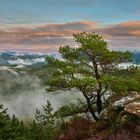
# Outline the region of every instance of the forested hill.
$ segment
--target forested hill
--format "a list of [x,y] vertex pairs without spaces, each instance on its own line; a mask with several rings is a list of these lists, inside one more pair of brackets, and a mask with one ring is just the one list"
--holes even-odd
[[51,54],[36,53],[18,52],[4,51],[6,52],[0,52],[0,66],[7,66],[22,67],[28,66],[28,67],[30,66],[39,67],[43,65],[44,65],[45,61],[46,54],[47,55],[51,55],[51,56],[56,58],[60,56],[59,55],[55,53]]
[[[45,58],[47,54],[37,53],[30,53],[12,52],[7,51],[5,52],[0,52],[0,66],[10,66],[25,67],[25,66],[27,67],[32,66],[36,67],[41,66],[45,63]],[[139,64],[140,62],[140,52],[133,52],[132,55],[132,59],[133,63]],[[48,54],[56,58],[60,58],[59,54],[55,53],[51,54]]]

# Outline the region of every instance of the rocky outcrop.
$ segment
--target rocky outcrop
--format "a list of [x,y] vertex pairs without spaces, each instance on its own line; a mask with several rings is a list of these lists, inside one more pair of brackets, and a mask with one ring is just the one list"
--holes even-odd
[[123,97],[120,99],[116,101],[112,104],[112,108],[116,110],[119,109],[123,109],[127,104],[137,102],[135,101],[140,102],[140,94],[134,94],[127,96]]
[[108,105],[100,114],[100,120],[96,122],[92,122],[88,120],[80,119],[73,120],[68,126],[66,133],[62,136],[60,140],[140,140],[140,94],[132,94],[124,97],[118,96],[111,98],[114,100],[108,99],[110,100]]
[[112,103],[100,113],[100,118],[105,119],[109,119],[115,117],[113,116],[117,114],[115,113],[125,112],[123,113],[134,115],[138,117],[140,117],[140,94],[133,94],[131,95],[127,95],[129,96],[122,97],[119,99],[118,99]]
[[140,101],[137,101],[130,103],[126,105],[125,104],[124,111],[133,115],[135,115],[139,117],[140,117]]
[[112,104],[112,108],[115,110],[119,110],[119,109],[126,113],[137,116],[138,117],[140,117],[140,94],[133,94],[122,98],[121,99],[116,101]]
[[[115,129],[114,129],[115,131],[106,139],[104,140],[140,140],[140,94],[136,93],[134,94],[133,92],[133,94],[123,97],[116,97],[116,101],[114,96],[112,101],[111,99],[108,106],[108,107],[103,110],[100,114],[100,118],[104,120],[110,121]],[[116,125],[118,127],[119,129],[116,129]],[[93,140],[95,139],[90,139]],[[119,127],[118,126],[119,124]]]

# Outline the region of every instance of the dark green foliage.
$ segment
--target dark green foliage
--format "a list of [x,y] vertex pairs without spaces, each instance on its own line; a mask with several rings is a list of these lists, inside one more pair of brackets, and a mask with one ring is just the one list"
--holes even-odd
[[85,108],[86,107],[86,103],[85,103],[80,100],[79,99],[77,103],[71,103],[62,107],[57,110],[54,114],[56,117],[65,117],[72,116],[76,114],[79,114],[87,112]]
[[10,117],[7,113],[7,109],[3,109],[3,107],[1,104],[0,108],[1,112],[0,113],[0,139],[5,140],[15,140],[25,138],[23,137],[24,135],[24,126],[23,122],[19,121],[14,115],[11,119]]
[[[113,92],[118,93],[122,93],[126,94],[132,92],[130,91],[135,91],[140,92],[140,83],[139,85],[140,77],[140,68],[138,67],[132,66],[126,69],[116,69],[115,72],[114,77],[113,75],[111,80],[110,78],[110,87]],[[109,80],[108,81],[109,83]]]
[[41,111],[37,110],[36,113],[36,120],[35,120],[32,122],[27,123],[27,124],[20,121],[14,116],[11,119],[10,117],[7,113],[7,109],[3,109],[3,107],[1,104],[0,109],[0,140],[51,140],[55,135],[55,129],[56,129],[54,116],[52,113],[53,108],[52,108],[50,103],[49,100],[45,106],[43,106],[43,114]]
[[41,110],[36,109],[36,113],[35,116],[37,123],[36,123],[38,130],[37,128],[36,134],[38,134],[38,138],[40,138],[42,140],[48,140],[46,139],[50,140],[51,138],[52,137],[53,137],[55,129],[55,119],[53,114],[52,113],[53,109],[49,101],[46,102],[48,103],[44,106],[43,107],[43,112],[39,111]]
[[[53,69],[53,71],[51,71],[50,76],[46,81],[47,89],[48,91],[63,90],[67,90],[72,88],[76,88],[82,93],[85,98],[87,102],[87,107],[90,112],[95,120],[98,120],[98,118],[95,114],[95,111],[97,111],[99,115],[100,113],[103,108],[103,106],[102,97],[105,96],[106,92],[112,90],[115,92],[118,92],[126,90],[123,82],[119,82],[124,79],[120,79],[120,81],[119,81],[115,74],[115,70],[118,69],[117,65],[124,62],[128,62],[130,59],[130,53],[128,52],[112,51],[108,49],[107,43],[103,38],[101,35],[95,33],[91,33],[81,32],[83,33],[74,34],[73,36],[75,41],[78,45],[80,47],[72,47],[68,46],[60,47],[59,51],[62,57],[62,59],[60,60],[53,58],[49,56],[46,58],[48,69]],[[94,111],[93,107],[93,103],[96,108]],[[112,83],[116,83],[114,84],[112,86]]]

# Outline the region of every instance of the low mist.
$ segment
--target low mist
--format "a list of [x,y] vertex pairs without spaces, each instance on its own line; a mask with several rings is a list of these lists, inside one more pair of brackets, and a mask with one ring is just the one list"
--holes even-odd
[[21,74],[12,75],[8,73],[4,73],[1,75],[0,76],[3,81],[1,81],[0,86],[0,104],[3,104],[5,108],[8,108],[8,113],[11,115],[15,114],[15,115],[21,119],[30,119],[34,117],[36,108],[40,109],[43,106],[41,105],[45,105],[48,99],[50,101],[54,109],[54,111],[58,109],[60,107],[69,103],[74,102],[78,99],[82,99],[82,97],[80,93],[74,89],[70,91],[58,91],[54,93],[47,93],[47,92],[44,85],[43,84],[40,79],[35,76],[30,76],[26,74]]

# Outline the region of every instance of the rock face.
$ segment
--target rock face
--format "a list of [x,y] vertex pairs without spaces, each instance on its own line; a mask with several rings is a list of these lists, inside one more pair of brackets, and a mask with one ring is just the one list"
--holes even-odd
[[128,104],[124,107],[124,111],[133,115],[137,115],[136,116],[140,117],[140,101],[135,101],[137,102],[133,102]]
[[114,113],[118,111],[118,110],[126,113],[127,114],[136,115],[134,116],[140,117],[140,94],[133,94],[125,97],[121,97],[123,98],[118,99],[111,104],[100,113],[100,117],[104,119],[109,119],[113,117],[116,113]]
[[140,117],[140,94],[132,94],[132,95],[124,97],[121,99],[116,101],[112,104],[112,108],[115,110],[121,109],[125,112],[129,114],[136,115],[134,116]]
[[125,97],[117,96],[116,98],[115,95],[111,101],[109,98],[109,102],[108,107],[103,110],[100,114],[100,121],[89,123],[88,121],[82,120],[74,120],[71,125],[70,124],[67,132],[62,138],[61,136],[61,140],[140,140],[140,94],[139,94],[134,93],[130,95]]
[[[115,98],[113,97],[113,100],[110,100],[109,103],[108,107],[103,110],[100,114],[100,118],[104,120],[109,121],[116,125],[116,123],[119,127],[119,129],[116,129],[107,139],[103,139],[97,138],[97,139],[94,137],[88,140],[140,140],[140,94],[133,93],[133,94],[123,97],[116,97],[116,100],[114,100]],[[130,121],[129,119],[132,118],[129,116],[133,116],[134,119]]]
[[136,101],[140,103],[140,94],[134,94],[124,97],[120,98],[122,99],[116,101],[112,104],[112,108],[116,110],[119,109],[123,109],[125,106],[126,105],[132,102],[133,103]]

